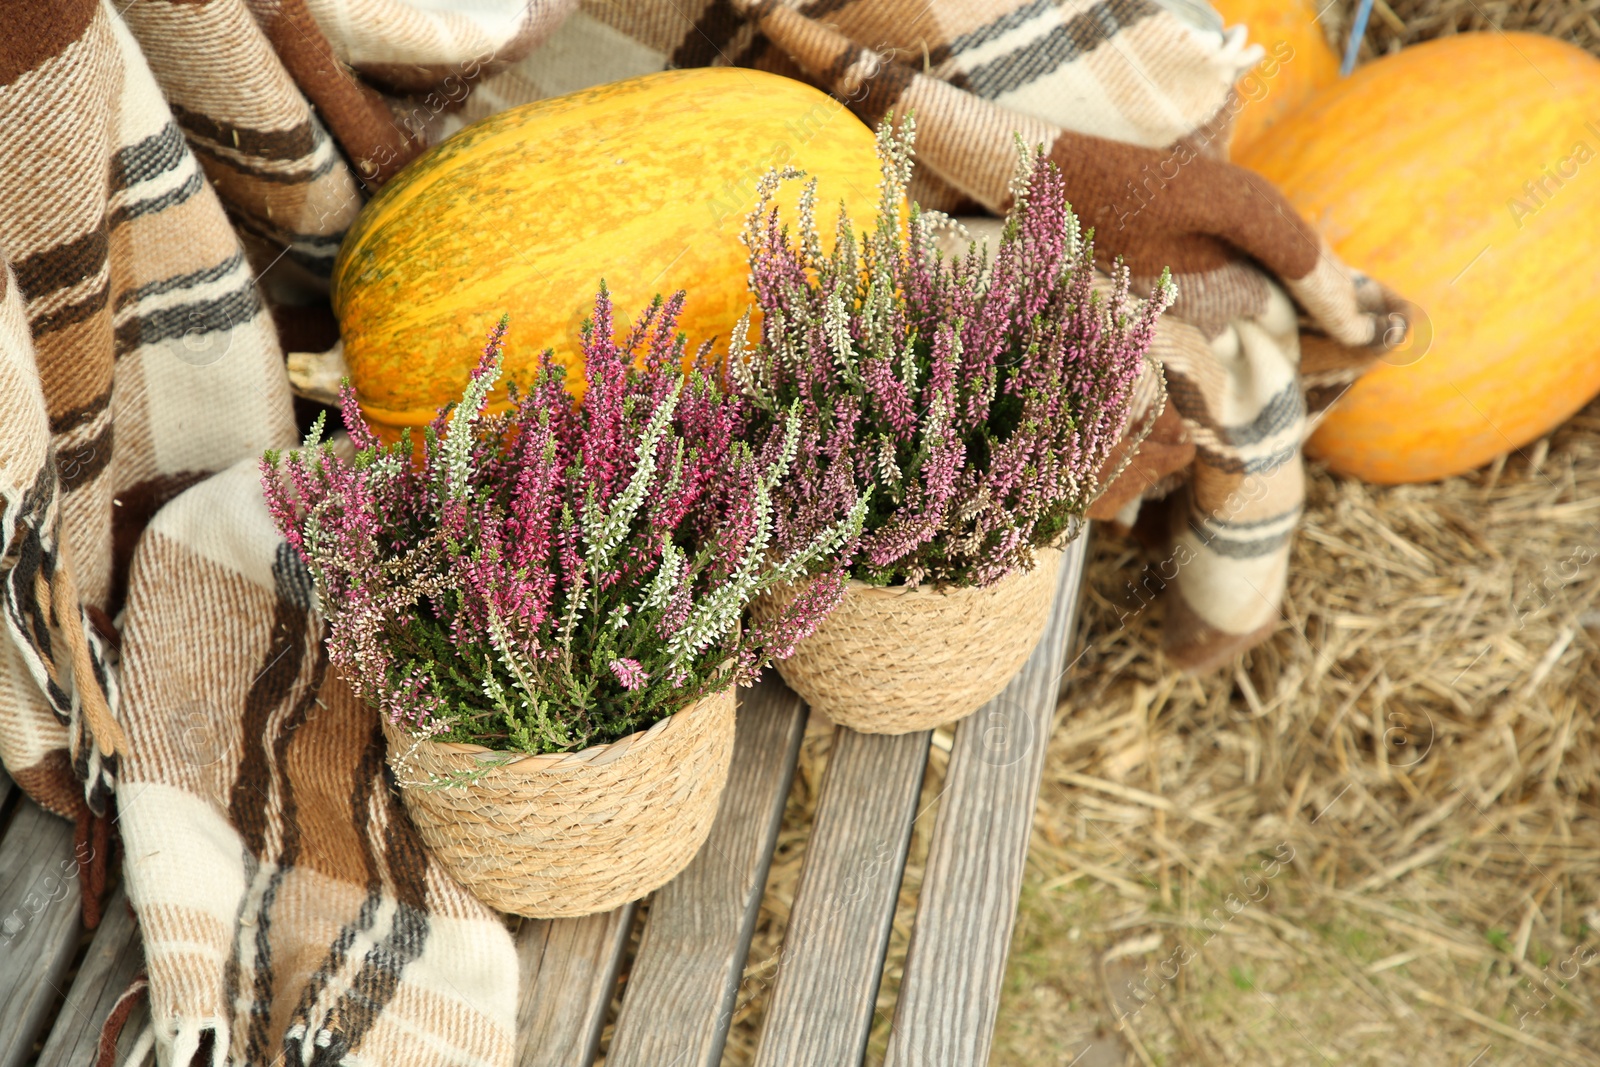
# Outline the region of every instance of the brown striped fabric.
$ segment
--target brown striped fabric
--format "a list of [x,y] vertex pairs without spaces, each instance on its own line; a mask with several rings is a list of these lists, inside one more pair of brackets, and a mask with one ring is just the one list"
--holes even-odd
[[126,884],[144,936],[154,1043],[161,1063],[188,1064],[207,1046],[211,1064],[509,1065],[515,1036],[516,960],[511,938],[501,920],[430,861],[390,783],[377,716],[330,673],[310,575],[277,533],[260,497],[258,467],[248,459],[185,492],[156,515],[135,556],[124,628],[124,723],[130,743],[118,788]]
[[319,276],[328,275],[340,237],[362,205],[356,180],[322,122],[285,67],[276,60],[271,40],[242,3],[200,3],[141,0],[123,13],[169,103],[176,125],[241,231],[249,236],[263,268],[284,249],[288,258]]
[[[9,268],[0,345],[8,368],[3,452],[6,616],[12,643],[0,692],[0,761],[40,802],[65,815],[103,814],[116,777],[115,724],[91,732],[81,709],[101,703],[117,708],[113,619],[121,608],[127,560],[140,520],[172,493],[272,440],[287,440],[294,428],[277,345],[234,230],[181,134],[127,25],[100,3],[29,4],[16,22],[37,32],[11,33],[0,57],[0,253]],[[86,643],[92,656],[75,670],[71,652]],[[68,612],[62,580],[75,588]]]
[[321,9],[362,33],[326,36],[303,0],[6,3],[0,46],[0,373],[0,603],[7,639],[0,642],[0,763],[42,805],[77,820],[95,861],[84,865],[84,918],[96,920],[113,800],[126,851],[126,887],[143,929],[154,1021],[146,1037],[163,1062],[257,1063],[370,1061],[508,1065],[516,975],[505,927],[428,862],[381,769],[382,741],[371,715],[329,677],[304,574],[282,563],[252,467],[263,450],[297,438],[282,350],[257,277],[303,301],[324,287],[339,240],[367,194],[420,147],[420,128],[401,105],[352,72],[356,59],[440,61],[469,81],[526,52],[558,6],[481,3],[471,18],[386,2]]
[[[454,107],[467,86],[525,54],[566,10],[562,3],[481,3],[468,15],[381,0],[363,6],[296,0],[143,0],[131,5],[71,0],[7,4],[7,33],[0,46],[0,258],[7,266],[2,343],[15,388],[6,401],[3,507],[9,646],[0,678],[0,761],[33,795],[63,815],[103,814],[115,777],[115,619],[123,604],[128,563],[144,525],[164,502],[214,471],[295,435],[281,349],[255,279],[264,272],[298,300],[318,298],[342,236],[370,191],[413,156],[423,141],[417,109]],[[364,64],[399,81],[448,69],[456,97],[395,101],[353,73]],[[48,589],[64,569],[86,621],[64,631]],[[103,746],[88,744],[81,695],[103,689],[89,704],[106,706]],[[347,30],[329,37],[317,18]],[[71,658],[79,648],[87,651],[75,676]],[[74,684],[102,673],[104,684]]]

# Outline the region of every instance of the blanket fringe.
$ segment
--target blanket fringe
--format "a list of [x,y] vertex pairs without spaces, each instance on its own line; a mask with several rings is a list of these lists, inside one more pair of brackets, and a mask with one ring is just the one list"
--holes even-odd
[[[98,1039],[94,1067],[116,1067],[117,1046],[125,1026],[132,1012],[140,1001],[148,999],[148,975],[142,970],[118,998],[102,1026]],[[154,1044],[154,1024],[150,1021],[142,1030],[125,1063],[131,1067],[139,1067]]]
[[195,1061],[203,1048],[209,1043],[209,1067],[226,1067],[229,1048],[231,1044],[228,1023],[219,1017],[202,1017],[198,1018],[181,1018],[175,1021],[176,1029],[169,1034],[171,1053],[166,1062],[184,1067],[194,1067]]
[[[74,683],[80,695],[82,710],[97,747],[107,757],[126,752],[127,742],[121,726],[113,716],[103,691],[98,683],[86,631],[90,624],[82,609],[72,569],[62,544],[54,577],[55,589],[49,592],[58,610],[51,612],[51,604],[44,607],[56,617],[71,659]],[[40,583],[42,592],[50,588],[46,583]]]
[[91,930],[98,928],[103,915],[102,911],[113,861],[112,855],[111,812],[98,816],[85,804],[80,804],[76,820],[74,854],[77,864],[82,922],[85,928]]
[[151,1058],[155,1043],[155,1030],[153,1021],[145,1025],[131,1049],[128,1057],[124,1062],[123,1067],[143,1067],[147,1059]]

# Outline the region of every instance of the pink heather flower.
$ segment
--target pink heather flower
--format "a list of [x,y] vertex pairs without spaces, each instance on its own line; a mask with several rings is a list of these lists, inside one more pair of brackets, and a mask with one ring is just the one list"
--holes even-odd
[[750,404],[748,437],[767,455],[794,416],[801,426],[793,473],[773,494],[779,545],[797,546],[868,494],[871,502],[861,536],[847,549],[851,574],[871,582],[989,584],[1032,561],[1034,548],[1069,532],[1101,490],[1100,474],[1123,433],[1157,319],[1176,295],[1165,278],[1142,308],[1131,305],[1128,272],[1117,265],[1110,296],[1094,292],[1094,251],[1067,205],[1063,177],[1040,150],[1024,157],[1004,232],[991,260],[974,247],[963,257],[945,258],[935,252],[932,221],[912,205],[907,226],[901,225],[914,133],[909,116],[896,131],[889,121],[878,130],[884,177],[877,224],[858,240],[841,214],[836,249],[824,257],[812,220],[815,183],[803,192],[798,226],[786,227],[774,200],[783,177],[769,173],[742,236],[749,251],[749,287],[763,316],[759,342],[732,369]]
[[824,574],[817,579],[802,586],[786,614],[775,622],[769,630],[760,636],[773,659],[785,659],[792,656],[798,644],[815,632],[817,628],[842,600],[845,592],[844,575],[836,571]]
[[637,660],[626,658],[619,658],[611,661],[609,665],[610,669],[624,688],[630,691],[638,690],[646,684],[649,678],[648,674]]
[[[839,580],[837,554],[858,532],[862,513],[848,480],[824,480],[825,503],[787,527],[805,536],[781,541],[765,500],[796,474],[781,433],[760,449],[747,441],[747,402],[725,387],[721,365],[705,346],[689,360],[676,326],[684,294],[653,304],[629,327],[614,334],[611,300],[603,285],[584,335],[585,399],[580,406],[548,351],[528,382],[506,384],[511,410],[490,415],[490,394],[501,378],[506,321],[494,327],[458,404],[442,411],[424,432],[419,462],[409,439],[385,448],[366,424],[348,386],[341,392],[342,410],[357,455],[346,461],[321,441],[321,421],[300,450],[262,460],[263,490],[273,520],[315,579],[328,624],[329,659],[358,693],[391,721],[430,735],[531,752],[566,751],[619,739],[734,681],[747,682],[772,656],[760,633],[740,625],[749,600],[784,577],[818,570]],[[774,638],[790,648],[793,634],[814,628],[821,608],[813,598],[779,622]]]

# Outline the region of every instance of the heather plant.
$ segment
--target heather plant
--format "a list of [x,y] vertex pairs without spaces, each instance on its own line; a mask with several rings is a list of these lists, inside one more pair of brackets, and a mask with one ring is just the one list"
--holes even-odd
[[[654,302],[619,342],[614,339],[610,299],[603,285],[583,334],[585,392],[579,405],[547,350],[528,389],[508,385],[505,410],[492,414],[488,401],[500,375],[505,319],[492,333],[462,398],[426,429],[419,458],[408,433],[397,444],[382,445],[364,421],[347,382],[341,405],[355,455],[324,440],[320,420],[297,452],[265,455],[262,466],[266,498],[278,527],[312,572],[329,628],[329,658],[357,692],[394,723],[442,738],[531,753],[572,751],[618,739],[735,682],[746,682],[773,656],[787,656],[843,595],[839,554],[859,532],[865,502],[847,501],[829,520],[779,546],[773,507],[799,446],[799,420],[781,417],[760,449],[741,439],[747,403],[724,389],[707,344],[689,361],[675,325],[685,294]],[[753,595],[818,569],[825,578],[795,609],[761,627],[741,627],[741,614]]]
[[824,256],[815,223],[816,181],[804,185],[793,234],[773,202],[781,182],[799,177],[794,171],[768,173],[742,236],[749,250],[750,287],[762,316],[759,343],[747,349],[748,322],[740,324],[730,358],[732,374],[755,407],[756,436],[791,433],[791,410],[800,416],[795,471],[775,496],[779,546],[788,551],[816,525],[847,513],[864,494],[871,497],[862,534],[850,549],[850,573],[866,583],[989,585],[1017,567],[1031,566],[1035,548],[1072,535],[1102,486],[1100,475],[1129,422],[1129,410],[1158,316],[1176,295],[1167,274],[1141,309],[1129,301],[1130,273],[1118,263],[1108,293],[1094,287],[1092,233],[1085,239],[1066,200],[1062,174],[1040,151],[1020,153],[1013,203],[993,258],[973,244],[963,257],[937,253],[934,232],[944,217],[905,206],[915,129],[909,116],[880,126],[881,198],[875,228],[858,240],[841,210],[833,252]]

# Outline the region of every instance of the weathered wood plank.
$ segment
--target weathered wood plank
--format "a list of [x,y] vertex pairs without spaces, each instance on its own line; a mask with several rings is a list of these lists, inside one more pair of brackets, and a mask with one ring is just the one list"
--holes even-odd
[[1033,655],[1001,695],[958,726],[928,857],[884,1067],[979,1067],[988,1063],[999,998],[1066,649],[1073,630],[1087,548],[1087,534],[1069,545],[1050,624]]
[[631,929],[635,906],[631,903],[610,912],[576,919],[524,920],[515,940],[519,960],[518,1043],[516,1061],[518,1067],[587,1067],[594,1059]]
[[607,1057],[608,1067],[716,1067],[721,1058],[806,722],[804,703],[771,672],[755,688],[741,693],[736,741],[729,781],[708,841],[688,868],[654,896]]
[[80,900],[72,825],[23,798],[0,844],[0,1067],[13,1067],[28,1058],[60,994],[62,976],[75,953],[80,926]]
[[931,731],[892,737],[860,734],[843,727],[836,729],[756,1058],[756,1067],[792,1067],[800,1064],[839,1067],[860,1062],[864,1054],[928,754]]
[[[108,901],[104,915],[39,1058],[37,1067],[82,1067],[95,1061],[99,1033],[117,1000],[144,965],[142,944],[121,888]],[[125,1052],[132,1047],[138,1028],[125,1027],[119,1046]]]

